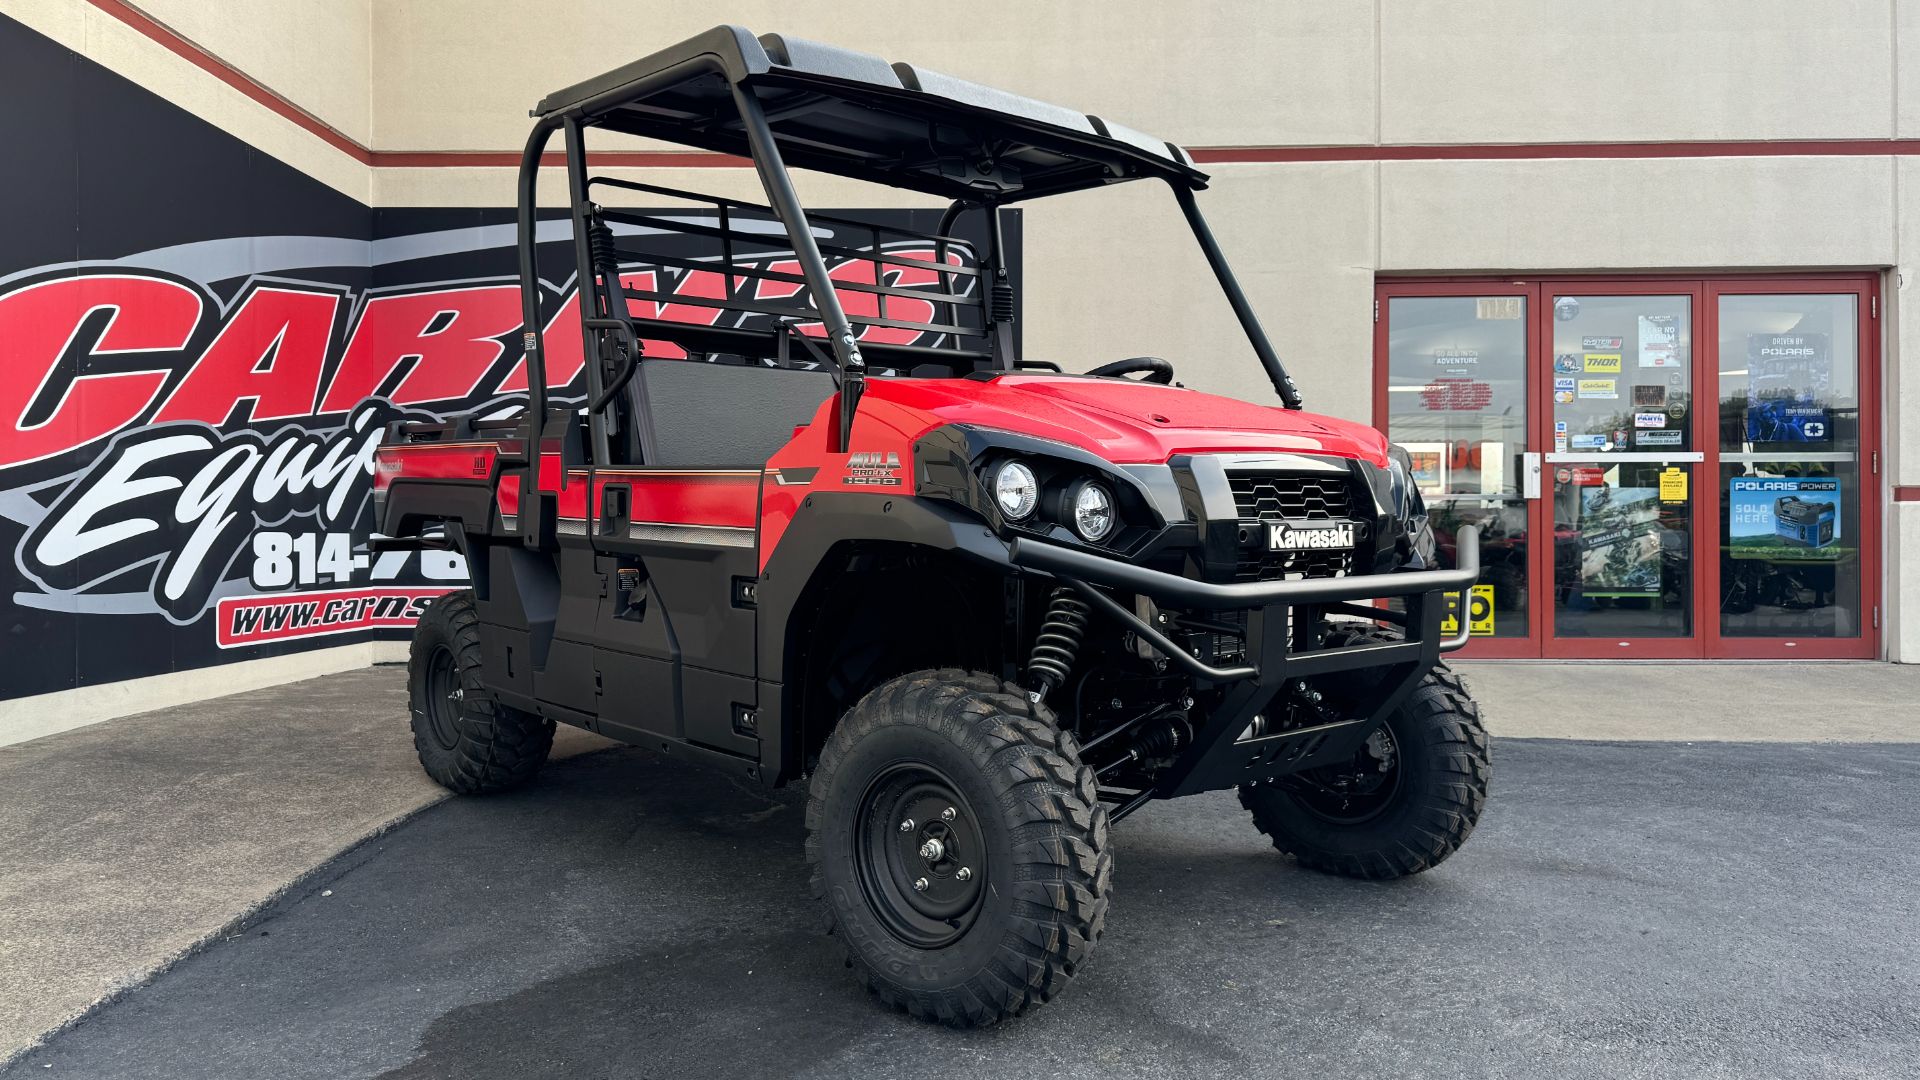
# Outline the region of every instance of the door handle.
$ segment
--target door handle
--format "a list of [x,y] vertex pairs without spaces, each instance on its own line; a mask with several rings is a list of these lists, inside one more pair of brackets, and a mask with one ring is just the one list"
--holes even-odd
[[1543,471],[1542,454],[1538,452],[1525,452],[1521,455],[1522,459],[1521,465],[1523,497],[1527,499],[1538,499],[1542,497],[1542,477]]
[[607,485],[602,490],[599,533],[609,536],[623,535],[626,521],[630,515],[631,499],[631,488],[627,485]]

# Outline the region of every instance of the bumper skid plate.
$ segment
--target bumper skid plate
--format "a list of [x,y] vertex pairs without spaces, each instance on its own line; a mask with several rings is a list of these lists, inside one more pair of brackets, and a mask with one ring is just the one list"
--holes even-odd
[[[1008,559],[1022,569],[1050,574],[1080,593],[1105,614],[1126,626],[1196,679],[1221,686],[1224,695],[1190,745],[1161,776],[1154,795],[1172,797],[1260,782],[1351,758],[1445,652],[1466,644],[1465,619],[1458,635],[1442,640],[1441,627],[1446,593],[1466,591],[1479,577],[1478,531],[1468,526],[1457,533],[1457,568],[1326,579],[1220,584],[1203,582],[1046,543],[1015,540]],[[1164,606],[1186,609],[1247,611],[1247,666],[1214,668],[1178,646],[1102,590],[1114,589],[1146,596]],[[1247,738],[1241,737],[1292,680],[1363,670],[1367,676],[1342,679],[1341,703],[1352,719]],[[1295,650],[1288,632],[1294,607],[1354,614],[1402,626],[1404,640],[1349,646]],[[1404,612],[1354,606],[1360,602],[1388,598],[1403,599]]]

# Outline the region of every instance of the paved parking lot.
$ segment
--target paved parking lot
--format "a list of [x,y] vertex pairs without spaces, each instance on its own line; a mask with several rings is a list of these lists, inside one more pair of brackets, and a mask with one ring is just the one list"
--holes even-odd
[[1621,744],[1507,739],[1496,747],[1495,795],[1483,827],[1456,859],[1425,877],[1379,886],[1304,873],[1264,847],[1228,794],[1151,807],[1119,828],[1114,913],[1093,964],[1060,1000],[1025,1019],[975,1034],[932,1028],[879,1011],[854,984],[804,896],[800,805],[623,748],[556,763],[530,790],[503,798],[444,802],[333,864],[227,937],[19,1060],[6,1077],[752,1077],[1511,1076],[1911,1076],[1920,1054],[1920,943],[1913,932],[1920,861],[1920,747],[1908,745]]

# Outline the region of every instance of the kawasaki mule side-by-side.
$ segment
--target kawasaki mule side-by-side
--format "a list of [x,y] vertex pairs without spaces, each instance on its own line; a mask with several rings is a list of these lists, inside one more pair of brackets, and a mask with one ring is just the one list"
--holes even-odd
[[[410,673],[414,739],[428,774],[458,793],[494,792],[529,778],[563,722],[778,785],[804,781],[811,884],[864,979],[883,1001],[925,1018],[969,1026],[1021,1013],[1064,988],[1100,937],[1110,901],[1110,825],[1153,800],[1236,788],[1255,825],[1304,866],[1378,879],[1428,870],[1460,847],[1482,813],[1490,744],[1464,686],[1439,660],[1467,634],[1442,639],[1445,603],[1477,576],[1477,535],[1463,527],[1443,563],[1404,454],[1366,426],[1306,413],[1195,203],[1208,179],[1181,148],[1103,120],[916,67],[803,40],[721,27],[543,100],[520,170],[519,223],[527,400],[517,413],[395,423],[375,463],[383,546],[450,545],[465,555],[473,587],[435,601],[414,636]],[[1081,358],[1022,356],[1006,206],[1133,180],[1167,185],[1282,402],[1266,407],[1181,388],[1174,358],[1130,357],[1067,374]],[[600,128],[750,159],[767,206],[590,174],[583,135]],[[787,170],[801,168],[934,196],[945,209],[932,233],[807,212]],[[577,317],[545,299],[535,179],[553,133],[563,136]],[[621,202],[691,202],[693,210],[630,209]]]

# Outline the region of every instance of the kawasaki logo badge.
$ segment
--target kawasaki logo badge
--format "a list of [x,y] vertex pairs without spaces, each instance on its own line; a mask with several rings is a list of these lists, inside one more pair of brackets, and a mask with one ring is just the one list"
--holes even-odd
[[1292,522],[1283,521],[1270,524],[1269,549],[1277,551],[1291,551],[1333,549],[1352,549],[1355,545],[1355,530],[1352,522]]

